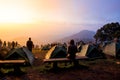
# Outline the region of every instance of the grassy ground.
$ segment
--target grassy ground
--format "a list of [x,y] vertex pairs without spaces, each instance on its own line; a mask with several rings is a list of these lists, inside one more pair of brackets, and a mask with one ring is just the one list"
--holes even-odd
[[21,69],[26,73],[24,73],[17,75],[13,73],[7,72],[9,73],[4,74],[4,75],[0,80],[4,79],[7,80],[119,80],[120,78],[120,63],[119,65],[120,60],[110,59],[99,59],[87,61],[79,61],[80,65],[80,66],[76,68],[77,67],[73,67],[73,65],[68,63],[67,62],[67,66],[64,65],[64,63],[59,63],[59,69],[56,69],[56,70],[52,68],[52,64],[43,64],[43,63],[42,59],[43,60],[47,51],[33,50],[33,52],[36,58],[34,62],[34,65],[30,67],[27,67]]

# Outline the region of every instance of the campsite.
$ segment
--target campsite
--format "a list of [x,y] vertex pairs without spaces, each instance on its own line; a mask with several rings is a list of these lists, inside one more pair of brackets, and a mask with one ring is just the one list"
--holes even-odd
[[0,80],[120,80],[120,0],[0,0]]
[[[119,80],[120,78],[120,60],[115,58],[110,58],[104,59],[98,58],[98,54],[97,56],[95,55],[97,58],[95,59],[93,59],[93,57],[89,60],[80,60],[79,63],[80,64],[77,68],[72,66],[74,65],[69,63],[69,62],[65,65],[64,61],[63,63],[58,63],[58,67],[60,68],[54,69],[52,66],[52,64],[45,64],[43,63],[43,59],[48,58],[50,58],[50,53],[51,55],[51,57],[58,56],[60,55],[51,54],[57,52],[60,54],[60,52],[66,54],[64,50],[65,49],[57,49],[58,47],[57,48],[56,46],[57,51],[54,51],[55,47],[54,47],[49,50],[33,49],[33,54],[32,56],[36,57],[35,58],[34,62],[31,62],[32,60],[29,62],[33,63],[32,66],[21,66],[21,72],[16,73],[11,69],[2,68],[1,71],[3,73],[0,73],[1,74],[0,77],[1,80],[68,80],[66,79],[71,80],[102,80]],[[93,48],[89,49],[91,50],[85,51],[89,48],[86,48],[90,45],[85,45],[83,50],[81,50],[82,56],[83,54],[85,55],[85,52],[88,52],[92,51],[92,53],[89,53],[90,55],[97,49]],[[19,52],[23,53],[25,51],[20,49],[22,48],[18,48],[18,49],[12,51],[11,55],[12,55],[17,52],[19,54]],[[26,59],[21,53],[19,56],[21,56]],[[87,56],[89,56],[88,53],[86,53]],[[7,57],[10,56],[9,54]],[[65,56],[64,54],[63,57]],[[61,48],[60,46],[59,48]],[[23,49],[25,49],[24,47]]]

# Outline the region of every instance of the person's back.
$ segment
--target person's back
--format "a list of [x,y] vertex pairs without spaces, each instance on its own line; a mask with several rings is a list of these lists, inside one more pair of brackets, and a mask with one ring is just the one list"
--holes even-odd
[[74,40],[71,40],[70,43],[69,47],[68,45],[68,50],[69,58],[71,59],[75,59],[76,54],[77,50],[77,46],[74,44]]
[[3,47],[6,47],[6,41],[3,42]]
[[71,59],[75,59],[76,54],[77,50],[77,46],[75,45],[70,45],[68,48],[68,54],[70,55],[69,58]]
[[0,51],[2,47],[2,40],[0,38]]
[[31,41],[27,41],[27,47],[31,47],[32,49],[33,43],[32,41]]
[[15,43],[16,42],[12,41],[12,49],[16,48],[15,47]]
[[74,66],[78,66],[79,64],[77,60],[74,58],[76,58],[76,54],[78,50],[77,51],[77,47],[74,43],[74,40],[72,40],[71,39],[70,44],[68,47],[68,51],[69,57],[68,58],[72,60],[74,64]]
[[32,52],[33,45],[33,41],[32,43],[31,39],[30,37],[26,44],[28,49]]

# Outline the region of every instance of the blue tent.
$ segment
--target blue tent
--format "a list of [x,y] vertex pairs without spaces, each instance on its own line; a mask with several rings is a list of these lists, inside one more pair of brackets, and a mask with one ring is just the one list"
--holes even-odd
[[31,52],[25,47],[21,47],[23,48],[19,48],[11,50],[5,58],[5,59],[12,60],[24,60],[31,65],[33,64],[34,58],[34,54],[33,56],[32,52]]
[[56,58],[65,58],[67,54],[66,48],[63,46],[55,46],[51,48],[48,52],[45,57],[45,59]]
[[77,53],[77,56],[87,56],[89,58],[102,58],[103,56],[103,54],[98,50],[96,46],[88,44],[84,44],[86,45],[82,45],[81,50],[81,51]]

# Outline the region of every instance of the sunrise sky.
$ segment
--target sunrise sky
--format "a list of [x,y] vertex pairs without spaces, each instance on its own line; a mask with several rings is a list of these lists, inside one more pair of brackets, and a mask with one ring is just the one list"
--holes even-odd
[[22,38],[26,39],[29,37],[31,37],[35,39],[36,40],[45,42],[62,38],[63,37],[73,34],[85,29],[95,31],[104,25],[104,24],[114,22],[120,22],[120,8],[119,3],[120,5],[120,0],[0,0],[0,39],[9,41],[10,40],[17,39],[15,40]]

